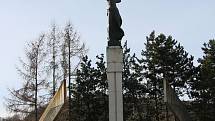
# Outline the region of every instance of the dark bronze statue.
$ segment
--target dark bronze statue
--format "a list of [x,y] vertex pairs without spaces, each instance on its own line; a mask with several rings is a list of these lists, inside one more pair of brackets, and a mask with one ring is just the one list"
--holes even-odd
[[124,35],[124,32],[121,27],[122,23],[122,20],[118,9],[116,5],[116,3],[120,3],[122,1],[120,0],[108,0],[109,5],[108,14],[109,21],[108,34],[108,46],[121,46],[121,40]]

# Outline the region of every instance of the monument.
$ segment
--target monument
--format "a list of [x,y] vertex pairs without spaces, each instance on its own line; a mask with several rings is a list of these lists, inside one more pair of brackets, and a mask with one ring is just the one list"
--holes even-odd
[[170,85],[168,81],[169,80],[163,80],[164,90],[164,102],[166,103],[168,107],[173,113],[177,118],[180,121],[191,121],[191,118],[187,110],[185,105],[183,103],[178,97],[175,92]]
[[108,31],[108,46],[121,46],[121,42],[120,42],[122,38],[124,35],[124,31],[121,29],[122,21],[119,11],[116,5],[116,3],[120,3],[122,1],[120,0],[108,0],[109,7],[108,10],[108,17],[109,19],[108,24],[109,22]]
[[121,45],[121,40],[124,35],[124,31],[121,29],[122,21],[119,11],[116,4],[121,2],[121,0],[108,0],[109,7],[108,10],[108,24],[109,22],[108,31],[108,37],[107,56],[107,77],[108,81],[109,97],[109,121],[123,121],[123,105],[122,86],[122,80],[123,60],[123,51]]

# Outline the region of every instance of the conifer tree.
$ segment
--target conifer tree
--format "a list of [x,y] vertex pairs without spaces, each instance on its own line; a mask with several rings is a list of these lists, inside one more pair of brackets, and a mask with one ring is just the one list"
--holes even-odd
[[215,40],[209,40],[209,42],[204,44],[202,48],[204,54],[203,58],[199,59],[200,66],[199,64],[198,69],[198,70],[196,78],[191,84],[192,90],[191,94],[194,99],[192,107],[195,112],[196,112],[196,116],[202,121],[211,121],[215,119],[214,113],[215,113],[215,70]]
[[163,34],[158,35],[156,38],[155,33],[156,32],[152,32],[148,38],[147,36],[146,49],[142,52],[143,60],[142,58],[143,63],[143,67],[145,68],[144,76],[146,77],[147,81],[147,87],[149,91],[149,95],[153,98],[155,107],[153,112],[152,112],[155,116],[156,121],[159,121],[161,116],[163,106],[163,79],[164,79],[168,80],[175,90],[177,94],[183,94],[183,93],[186,88],[187,82],[191,79],[193,71],[194,66],[193,65],[193,57],[188,55],[188,54],[180,44],[170,36],[167,37]]
[[51,28],[50,34],[49,32],[47,35],[47,48],[48,46],[47,51],[48,58],[47,60],[48,64],[47,71],[49,76],[51,71],[52,74],[50,75],[52,76],[51,81],[52,79],[52,93],[53,97],[55,93],[56,92],[57,84],[58,81],[62,81],[62,78],[60,78],[60,57],[59,59],[60,55],[60,44],[62,36],[61,38],[60,33],[60,32],[58,28],[54,23]]
[[132,110],[133,106],[131,100],[131,95],[130,97],[128,90],[129,92],[129,82],[131,81],[129,81],[131,77],[131,73],[130,68],[131,67],[129,62],[131,57],[130,52],[130,48],[127,47],[127,43],[126,41],[123,47],[123,74],[122,79],[123,77],[122,81],[123,95],[123,100],[124,120],[128,119],[131,114],[132,116],[133,111]]
[[146,92],[145,88],[146,89],[144,82],[143,84],[142,66],[138,63],[136,55],[134,53],[131,57],[130,50],[130,48],[128,48],[127,43],[127,41],[126,41],[123,47],[123,60],[124,64],[123,73],[123,86],[124,110],[124,119],[126,120],[139,121],[144,119],[144,115],[143,117],[144,112],[143,109],[144,109],[143,104],[143,99],[145,96]]
[[103,55],[99,56],[97,56],[98,61],[96,63],[97,67],[92,67],[91,63],[91,59],[90,61],[87,56],[83,57],[83,60],[82,60],[80,69],[77,72],[77,77],[76,82],[74,85],[73,91],[74,103],[73,107],[75,108],[73,113],[77,113],[77,114],[74,120],[81,121],[97,121],[101,120],[104,121],[108,121],[108,106],[107,85],[107,80],[106,69]]
[[11,111],[15,113],[22,114],[24,114],[24,116],[32,114],[35,115],[35,119],[31,119],[34,121],[38,121],[39,117],[39,111],[38,109],[43,106],[46,101],[47,95],[44,94],[44,90],[46,89],[48,85],[46,79],[43,74],[45,70],[44,69],[42,65],[44,64],[44,59],[46,55],[44,51],[44,34],[39,37],[39,39],[28,44],[28,46],[26,49],[26,61],[20,60],[21,62],[22,67],[18,68],[18,72],[23,78],[23,85],[24,86],[19,89],[14,89],[10,90],[11,96],[10,98],[7,98],[7,108]]

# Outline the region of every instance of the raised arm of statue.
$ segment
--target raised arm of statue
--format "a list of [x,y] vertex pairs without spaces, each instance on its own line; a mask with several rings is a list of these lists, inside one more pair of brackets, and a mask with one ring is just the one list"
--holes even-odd
[[121,40],[124,35],[124,31],[121,29],[122,21],[119,11],[116,5],[116,3],[122,2],[120,1],[122,0],[111,1],[113,0],[108,0],[109,4],[108,14],[109,22],[108,33],[109,37],[108,46],[121,46]]

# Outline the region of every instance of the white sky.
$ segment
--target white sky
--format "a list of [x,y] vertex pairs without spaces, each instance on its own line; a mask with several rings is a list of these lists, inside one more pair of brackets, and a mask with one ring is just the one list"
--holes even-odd
[[[105,50],[107,42],[107,18],[106,13],[107,5],[106,0],[0,0],[0,69],[0,117],[8,115],[3,105],[4,99],[2,98],[8,96],[7,88],[16,88],[20,86],[21,79],[17,74],[15,67],[16,63],[18,66],[18,57],[24,57],[24,46],[26,42],[36,39],[41,32],[45,32],[49,30],[51,23],[54,22],[61,26],[70,20],[81,35],[83,41],[85,41],[90,50],[88,54],[92,59],[98,54],[105,53]],[[215,11],[215,0],[182,0],[178,1],[174,0],[122,0],[122,2],[119,6],[120,12],[123,19],[123,28],[126,35],[123,40],[128,40],[128,44],[134,52],[140,53],[140,52],[144,47],[145,37],[154,30],[158,33],[163,33],[167,35],[171,35],[182,44],[189,53],[189,54],[194,55],[196,59],[202,56],[201,48],[203,43],[215,37],[215,23],[214,25],[215,17],[214,13]]]

